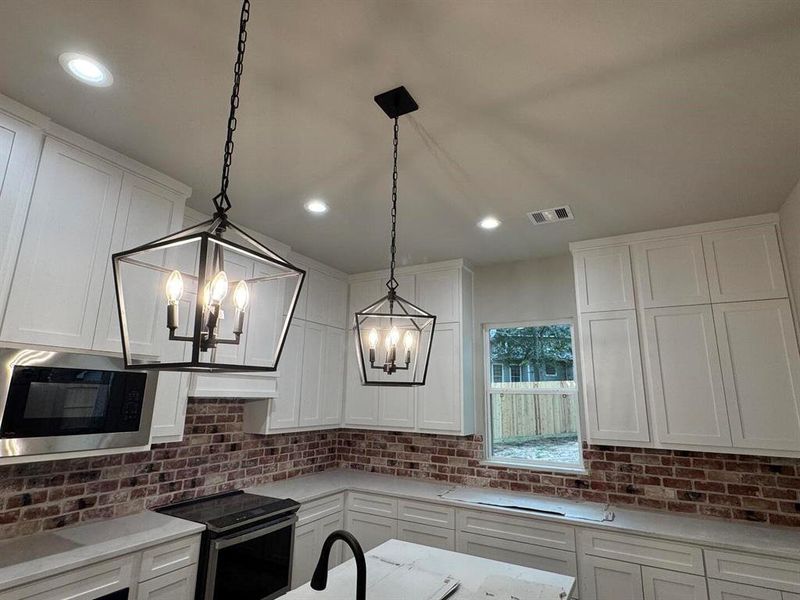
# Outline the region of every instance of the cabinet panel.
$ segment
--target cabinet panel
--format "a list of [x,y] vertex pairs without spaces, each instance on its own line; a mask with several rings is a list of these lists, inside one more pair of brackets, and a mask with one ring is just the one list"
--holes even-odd
[[343,512],[344,508],[344,494],[341,493],[309,502],[303,504],[298,512],[298,525],[302,525],[308,522],[316,521],[318,519]]
[[198,562],[200,547],[200,536],[192,536],[150,548],[142,552],[142,558],[139,575],[139,581],[143,581],[164,575],[166,573],[187,567]]
[[444,431],[460,431],[462,426],[461,354],[461,327],[457,324],[441,324],[437,322],[432,341],[426,384],[417,388],[417,411],[419,415],[418,425],[421,430]]
[[643,586],[641,569],[638,565],[591,556],[582,556],[580,564],[580,599],[585,600],[644,600]]
[[635,310],[582,314],[580,321],[580,331],[584,388],[589,424],[589,437],[594,441],[650,441],[643,383],[641,359]]
[[379,388],[375,386],[366,386],[362,385],[355,352],[352,332],[348,332],[347,336],[349,340],[347,344],[348,350],[346,360],[346,369],[345,424],[352,426],[378,426],[378,406]]
[[800,446],[800,357],[788,299],[715,305],[713,310],[719,346],[725,392],[734,447],[765,449],[797,450]]
[[709,579],[708,582],[709,600],[793,600],[790,595],[788,598],[784,593],[783,599],[780,591],[747,585],[739,583]]
[[[416,290],[417,300],[416,304],[426,311],[437,317],[437,323],[457,322],[461,319],[460,302],[460,291],[459,270],[450,270],[424,272],[416,274]],[[399,288],[401,297],[403,288]]]
[[323,372],[323,356],[325,332],[325,327],[316,323],[306,322],[303,349],[301,388],[300,411],[299,426],[312,426],[322,424],[322,407],[321,398],[323,386],[322,376]]
[[611,247],[579,251],[573,252],[577,298],[579,312],[597,312],[630,309],[634,308],[634,295],[629,246],[615,246]]
[[278,373],[277,390],[277,397],[270,401],[270,414],[269,429],[276,429],[298,427],[300,412],[303,351],[304,346],[305,324],[301,321],[293,320],[288,332]]
[[[338,514],[329,516],[319,521],[319,537],[317,545],[313,555],[318,559],[325,541],[329,535],[335,531],[344,529],[344,517],[342,512]],[[338,541],[331,550],[329,557],[329,569],[341,564],[342,561],[344,542]]]
[[656,436],[659,442],[719,446],[731,446],[731,440],[712,310],[710,304],[669,308],[645,309],[644,336],[647,354],[650,387]]
[[676,572],[648,567],[642,567],[642,575],[645,600],[708,600],[708,595],[706,581],[703,576]]
[[509,540],[567,550],[575,550],[575,530],[571,527],[553,523],[547,523],[522,517],[516,517],[502,514],[479,511],[457,510],[457,529],[461,532],[473,533],[478,536],[494,537],[504,541]]
[[378,422],[380,426],[401,429],[414,429],[416,421],[416,398],[415,387],[380,387],[378,397]]
[[306,281],[308,288],[305,314],[305,318],[309,321],[341,328],[345,326],[345,311],[347,307],[347,282],[334,277],[316,269],[312,268],[307,270],[307,277]]
[[703,558],[701,549],[694,546],[630,535],[607,532],[589,529],[578,529],[578,535],[580,552],[586,554],[632,562],[639,564],[679,571],[700,575],[704,574]]
[[712,302],[726,302],[783,298],[787,297],[787,289],[775,226],[770,224],[706,234],[702,236]]
[[[576,557],[574,552],[560,550],[513,541],[500,539],[459,531],[456,537],[456,548],[458,552],[490,559],[576,577],[577,573]],[[612,600],[620,600],[621,596]]]
[[[354,535],[360,544],[364,552],[368,551],[391,539],[397,539],[397,519],[355,512],[348,512],[346,518],[346,529]],[[353,555],[347,547],[343,549],[343,561],[349,560]]]
[[397,539],[404,541],[442,549],[455,551],[455,532],[451,529],[447,529],[423,524],[400,521],[398,524],[398,534]]
[[292,574],[292,581],[291,586],[293,589],[304,584],[311,580],[319,555],[316,551],[319,527],[316,521],[302,525],[298,525],[295,529],[293,551]]
[[[111,247],[112,253],[135,247],[165,236],[179,229],[183,219],[183,199],[173,192],[130,173],[123,175]],[[153,294],[154,276],[141,270],[132,270],[127,276],[131,287],[126,287],[126,303],[137,306],[137,310],[128,312],[129,331],[135,336],[130,338],[131,353],[160,357],[165,337],[162,330],[166,329],[164,306],[161,296]],[[97,326],[92,345],[93,349],[120,353],[122,348],[116,297],[111,262],[108,258]],[[162,253],[159,265],[163,265],[165,257]],[[148,260],[158,260],[154,253]]]
[[398,518],[402,520],[445,528],[454,529],[455,525],[455,509],[428,502],[423,502],[400,499],[398,502]]
[[197,574],[197,565],[195,564],[139,584],[137,590],[136,600],[193,600],[195,595],[195,589]]
[[331,326],[326,326],[322,358],[323,363],[321,385],[320,389],[322,406],[322,425],[338,425],[341,420],[344,386],[345,336],[345,331]]
[[45,143],[20,249],[25,261],[19,261],[15,272],[2,331],[4,339],[18,342],[87,349],[91,347],[98,314],[103,281],[110,255],[111,241],[122,176],[121,170],[91,155],[48,137]]
[[714,550],[704,550],[708,577],[753,585],[795,593],[800,593],[800,562],[774,558]]
[[701,236],[678,237],[637,243],[631,247],[637,280],[639,306],[646,308],[700,304],[710,302],[709,290]]
[[349,511],[352,511],[394,518],[397,518],[397,500],[393,498],[376,495],[357,492],[349,492],[347,498],[347,506]]

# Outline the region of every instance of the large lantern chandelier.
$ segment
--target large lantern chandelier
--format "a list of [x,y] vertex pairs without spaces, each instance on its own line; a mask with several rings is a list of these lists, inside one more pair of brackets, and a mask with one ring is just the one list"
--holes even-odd
[[375,101],[394,122],[392,187],[391,200],[391,230],[389,279],[386,283],[387,294],[354,314],[354,337],[361,380],[364,385],[395,386],[425,385],[436,318],[397,294],[398,282],[395,276],[396,254],[396,241],[399,117],[419,109],[417,103],[403,86],[375,96]]
[[250,0],[244,0],[242,5],[233,84],[224,151],[220,192],[211,200],[215,210],[212,219],[155,241],[115,254],[112,258],[124,356],[126,367],[183,371],[276,371],[305,274],[303,270],[290,263],[229,221],[227,214],[232,205],[228,197],[229,176],[234,146],[233,135],[237,125],[236,118],[250,12]]

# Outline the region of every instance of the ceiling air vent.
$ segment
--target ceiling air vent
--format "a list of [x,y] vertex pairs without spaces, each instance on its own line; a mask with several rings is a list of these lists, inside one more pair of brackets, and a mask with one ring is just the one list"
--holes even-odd
[[574,219],[572,212],[569,206],[564,206],[526,213],[533,225],[538,225]]

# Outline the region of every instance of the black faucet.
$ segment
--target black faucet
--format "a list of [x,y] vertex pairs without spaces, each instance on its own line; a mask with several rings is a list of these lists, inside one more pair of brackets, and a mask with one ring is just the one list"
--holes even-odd
[[324,542],[319,559],[310,583],[312,590],[321,591],[325,589],[327,585],[329,556],[333,544],[338,540],[342,540],[349,546],[353,553],[356,563],[357,576],[356,591],[356,600],[366,600],[366,563],[364,553],[357,539],[350,533],[344,530],[337,530],[330,534]]

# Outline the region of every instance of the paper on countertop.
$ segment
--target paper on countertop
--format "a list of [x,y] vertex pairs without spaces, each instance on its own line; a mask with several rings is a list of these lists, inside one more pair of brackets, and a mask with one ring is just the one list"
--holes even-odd
[[565,502],[560,499],[531,496],[504,494],[493,490],[489,493],[485,490],[481,490],[466,488],[454,488],[438,495],[439,497],[467,503],[523,510],[546,515],[562,516],[575,519],[600,522],[614,520],[614,514],[609,505],[587,502]]
[[552,588],[544,589],[540,586],[536,586],[524,580],[500,575],[489,575],[484,581],[477,593],[474,600],[565,600],[567,596],[567,591],[554,592]]
[[429,571],[413,563],[399,566],[383,579],[372,586],[368,590],[368,597],[379,599],[396,597],[401,589],[403,597],[416,600],[443,600],[452,594],[459,586],[460,582],[451,576]]

